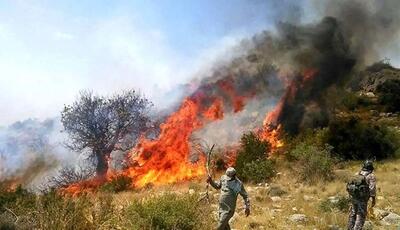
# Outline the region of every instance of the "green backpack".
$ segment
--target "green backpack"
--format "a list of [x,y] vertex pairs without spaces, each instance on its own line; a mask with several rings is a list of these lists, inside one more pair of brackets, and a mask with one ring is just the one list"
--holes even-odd
[[346,187],[347,191],[351,197],[355,199],[359,199],[368,198],[369,196],[369,186],[366,180],[366,177],[360,174],[353,176],[348,182]]

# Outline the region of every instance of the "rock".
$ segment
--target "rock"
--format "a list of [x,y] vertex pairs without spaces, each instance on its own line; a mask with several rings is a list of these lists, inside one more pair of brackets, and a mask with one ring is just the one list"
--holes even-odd
[[329,225],[328,228],[328,230],[341,230],[341,228],[337,225]]
[[339,201],[339,197],[337,196],[330,196],[332,197],[328,197],[328,200],[333,204],[337,204]]
[[374,216],[378,218],[378,219],[382,219],[391,213],[389,212],[388,211],[376,208],[373,209]]
[[373,225],[371,221],[365,221],[364,225],[363,230],[372,230],[373,229]]
[[195,191],[194,189],[189,189],[189,191],[188,191],[190,195],[192,195],[196,192]]
[[303,197],[304,201],[310,201],[314,199],[312,196],[304,195]]
[[272,196],[274,197],[270,197],[273,202],[280,202],[282,199],[278,196]]
[[290,219],[288,220],[294,223],[303,223],[307,222],[307,218],[306,215],[302,214],[295,214],[291,215],[288,219]]
[[382,221],[390,225],[396,225],[400,224],[400,216],[398,214],[392,213],[390,213],[382,219]]
[[277,185],[271,185],[268,191],[268,195],[272,197],[275,196],[281,196],[287,193],[287,192],[282,189]]
[[368,92],[364,95],[366,96],[370,98],[376,97],[374,96],[376,95],[372,92]]

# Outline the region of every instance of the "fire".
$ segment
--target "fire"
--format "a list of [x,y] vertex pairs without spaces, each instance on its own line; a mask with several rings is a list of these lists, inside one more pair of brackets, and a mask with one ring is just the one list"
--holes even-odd
[[281,129],[281,125],[279,125],[275,128],[269,127],[270,126],[265,126],[260,130],[259,130],[258,134],[261,140],[267,141],[270,143],[271,147],[271,152],[273,153],[278,149],[284,146],[284,142],[280,139]]
[[[190,138],[192,133],[203,125],[199,118],[198,114],[200,110],[199,106],[193,99],[185,99],[179,110],[171,115],[161,127],[161,132],[158,138],[154,140],[142,139],[137,146],[131,153],[133,160],[138,165],[130,168],[125,171],[126,175],[134,179],[134,187],[142,187],[148,184],[156,185],[173,183],[178,181],[182,181],[205,175],[204,160],[204,156],[200,156],[196,163],[190,163]],[[209,108],[214,108],[219,107],[214,105]]]

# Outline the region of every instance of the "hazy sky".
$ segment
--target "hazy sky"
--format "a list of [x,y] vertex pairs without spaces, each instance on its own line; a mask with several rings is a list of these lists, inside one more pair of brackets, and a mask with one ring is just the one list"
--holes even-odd
[[[101,94],[112,93],[122,89],[131,88],[139,89],[154,100],[160,100],[162,93],[172,90],[177,84],[186,82],[203,65],[210,62],[218,56],[225,56],[224,52],[243,38],[248,37],[261,30],[271,28],[276,20],[281,17],[291,17],[295,20],[298,15],[285,15],[284,4],[297,3],[306,1],[258,0],[165,0],[152,1],[138,0],[134,1],[112,0],[0,0],[0,126],[9,124],[14,121],[33,117],[41,119],[58,115],[64,104],[72,102],[81,89],[90,89]],[[305,17],[312,17],[311,13],[306,13]]]

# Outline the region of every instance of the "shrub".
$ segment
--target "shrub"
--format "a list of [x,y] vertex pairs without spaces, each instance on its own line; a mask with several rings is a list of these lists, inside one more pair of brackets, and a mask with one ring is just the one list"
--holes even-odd
[[386,111],[391,112],[399,112],[400,110],[400,93],[399,95],[400,89],[400,80],[398,79],[390,79],[377,86],[378,98],[379,103],[383,105]]
[[240,176],[241,179],[247,181],[251,181],[255,183],[259,183],[264,182],[268,179],[273,177],[276,174],[274,164],[271,160],[263,159],[265,160],[260,160],[252,161],[248,163],[246,163],[242,171],[243,171],[241,175]]
[[320,204],[320,209],[324,212],[330,212],[336,210],[345,213],[349,210],[350,204],[350,198],[346,196],[338,196],[337,199],[333,200],[329,199],[323,200]]
[[392,156],[396,149],[395,144],[390,136],[390,130],[382,125],[375,125],[361,120],[357,117],[351,117],[349,118],[338,118],[330,124],[325,137],[327,143],[334,147],[334,151],[338,154],[339,157],[346,159],[356,159],[363,160],[367,158],[375,157],[378,159],[383,159]]
[[6,207],[24,206],[30,207],[34,206],[35,198],[34,194],[25,189],[20,185],[15,188],[17,189],[12,190],[8,189],[5,185],[0,185],[0,212],[4,212]]
[[369,98],[363,96],[359,96],[354,93],[347,92],[343,92],[344,95],[342,97],[340,101],[343,106],[347,109],[351,111],[356,109],[357,108],[362,106],[364,107],[369,106],[372,104],[373,104]]
[[210,215],[211,211],[208,207],[199,207],[198,198],[197,196],[185,195],[179,195],[168,193],[163,195],[154,197],[153,198],[134,202],[128,209],[128,215],[134,222],[135,228],[140,229],[179,229],[183,230],[196,229],[206,229],[210,228]]
[[260,140],[257,135],[251,132],[243,135],[241,139],[241,147],[237,154],[236,165],[235,165],[237,173],[243,181],[251,181],[256,183],[259,182],[264,181],[270,178],[274,175],[274,163],[267,159],[267,153],[270,149],[270,145],[268,142]]
[[396,69],[390,64],[390,60],[388,59],[384,59],[379,61],[375,63],[374,63],[366,68],[366,71],[371,72],[378,72],[384,69]]
[[102,191],[109,192],[113,192],[117,193],[123,191],[125,191],[131,189],[132,184],[132,180],[131,178],[121,174],[114,177],[109,181],[103,185],[101,186],[100,190]]
[[322,180],[322,181],[331,180],[334,174],[333,167],[335,162],[331,155],[331,147],[327,146],[323,147],[315,146],[305,142],[300,143],[289,152],[286,154],[289,154],[291,158],[298,162],[295,165],[295,170],[299,175],[302,180],[308,183],[315,183]]

